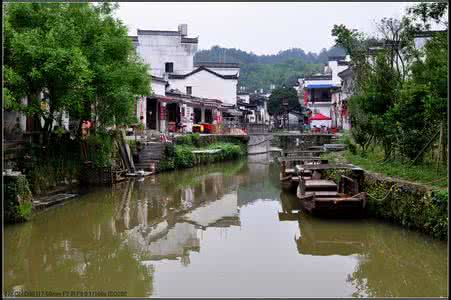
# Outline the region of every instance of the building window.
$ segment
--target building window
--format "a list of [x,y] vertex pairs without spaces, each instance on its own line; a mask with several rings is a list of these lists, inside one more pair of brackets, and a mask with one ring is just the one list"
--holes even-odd
[[171,62],[166,62],[165,65],[165,72],[168,73],[172,73],[173,71],[174,64]]
[[188,95],[192,95],[192,87],[190,86],[186,86],[186,94]]

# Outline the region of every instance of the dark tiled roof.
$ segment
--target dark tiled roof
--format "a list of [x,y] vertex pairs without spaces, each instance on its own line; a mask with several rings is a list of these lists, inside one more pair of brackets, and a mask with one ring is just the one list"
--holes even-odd
[[197,44],[198,42],[198,37],[194,38],[192,38],[182,37],[181,40],[182,43],[192,43]]
[[211,62],[198,62],[193,64],[195,65],[193,66],[198,67],[202,66],[206,67],[210,67],[215,68],[213,67],[220,68],[238,68],[240,67],[239,63],[229,63]]
[[237,104],[241,106],[248,107],[256,108],[257,106],[257,105],[249,103],[247,103],[241,100],[242,99],[237,99]]
[[313,76],[308,76],[303,79],[305,80],[332,80],[332,75],[311,75]]
[[350,67],[348,67],[348,68],[338,73],[337,75],[340,77],[352,74],[352,71]]
[[177,102],[189,104],[194,105],[198,105],[208,107],[220,108],[222,101],[218,99],[203,98],[197,97],[192,96],[181,92],[179,90],[173,89],[172,90],[166,91],[165,96],[160,98],[167,102]]
[[338,61],[343,60],[347,57],[343,56],[329,56],[328,59],[328,61]]
[[340,66],[344,66],[349,65],[349,62],[347,61],[338,61],[338,65]]
[[428,31],[422,31],[415,33],[415,37],[419,38],[424,37],[429,37],[433,36],[434,33],[445,33],[448,31],[446,30],[432,30]]
[[179,36],[181,32],[177,31],[170,31],[152,30],[143,30],[137,29],[137,34],[140,35],[156,35],[173,36]]
[[236,75],[223,75],[213,71],[203,66],[201,66],[191,72],[183,75],[175,74],[169,74],[169,78],[172,79],[183,79],[201,71],[205,70],[206,71],[223,79],[238,79],[238,76]]
[[153,75],[151,75],[152,82],[153,81],[155,81],[167,83],[167,82],[164,78],[155,76]]

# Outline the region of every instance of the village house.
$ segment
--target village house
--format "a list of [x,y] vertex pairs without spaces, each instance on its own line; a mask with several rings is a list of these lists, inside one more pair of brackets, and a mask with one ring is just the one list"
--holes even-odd
[[331,121],[331,126],[340,129],[349,130],[351,126],[349,117],[348,108],[348,103],[349,99],[352,95],[354,82],[353,79],[353,75],[351,67],[348,68],[338,73],[338,75],[342,80],[340,88],[332,92],[332,104],[333,102]]
[[187,24],[181,24],[176,31],[144,30],[137,29],[137,36],[131,37],[137,52],[150,67],[152,94],[139,99],[136,110],[138,118],[145,128],[162,132],[191,132],[194,124],[220,124],[224,116],[234,111],[237,103],[237,88],[239,73],[239,65],[227,63],[200,63],[194,64],[194,55],[197,51],[198,37],[193,38],[187,36]]
[[348,68],[349,62],[349,56],[335,56],[328,58],[328,62],[325,66],[322,74],[318,74],[298,79],[299,84],[298,91],[305,108],[314,122],[310,125],[323,125],[327,127],[337,127],[337,121],[336,116],[340,114],[338,106],[340,102],[337,91],[341,88],[342,83],[342,79],[338,74]]
[[266,95],[258,93],[248,94],[250,93],[239,92],[237,96],[238,96],[237,106],[240,111],[242,111],[245,118],[243,121],[247,123],[264,124],[269,124],[270,118],[267,108],[268,97]]

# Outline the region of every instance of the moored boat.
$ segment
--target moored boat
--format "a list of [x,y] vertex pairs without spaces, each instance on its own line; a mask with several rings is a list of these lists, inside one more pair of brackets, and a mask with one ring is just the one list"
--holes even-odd
[[[301,207],[306,211],[313,214],[330,215],[335,217],[350,216],[360,216],[364,213],[366,206],[367,194],[360,191],[360,180],[363,173],[362,170],[351,165],[330,165],[325,164],[321,165],[313,165],[297,166],[298,172],[303,172],[307,170],[313,171],[312,179],[301,176],[299,178],[299,184],[297,190],[297,196],[301,203]],[[335,167],[344,168],[351,168],[353,176],[349,177],[342,174],[338,186],[333,180],[321,179],[321,173],[318,171],[331,169]]]
[[299,177],[302,176],[306,178],[311,175],[310,171],[303,172],[300,174],[296,174],[296,171],[294,167],[298,164],[302,165],[307,164],[323,164],[327,163],[327,160],[322,159],[319,157],[279,157],[278,161],[281,165],[280,178],[281,185],[283,189],[296,193],[299,183]]

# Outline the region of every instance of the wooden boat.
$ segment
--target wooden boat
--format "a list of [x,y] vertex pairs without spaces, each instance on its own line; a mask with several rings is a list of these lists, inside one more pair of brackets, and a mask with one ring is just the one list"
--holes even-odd
[[283,152],[283,156],[287,157],[302,156],[312,157],[317,156],[321,154],[327,152],[324,150],[293,150],[291,151],[285,151]]
[[[367,194],[360,191],[359,184],[364,171],[351,165],[339,165],[318,164],[314,165],[297,166],[298,173],[308,170],[313,171],[312,178],[300,176],[297,191],[297,196],[300,200],[302,208],[306,211],[313,214],[318,214],[331,215],[336,217],[347,216],[360,216],[364,211],[366,206]],[[353,178],[342,175],[338,185],[333,181],[318,178],[319,170],[325,170],[333,168],[331,167],[350,168],[353,172]]]
[[280,162],[281,167],[280,176],[280,180],[282,188],[291,192],[296,193],[299,183],[299,176],[302,176],[308,179],[311,175],[311,171],[307,170],[304,172],[300,172],[298,175],[294,166],[297,164],[303,165],[306,164],[327,164],[328,161],[320,158],[321,157],[279,157],[278,161]]

